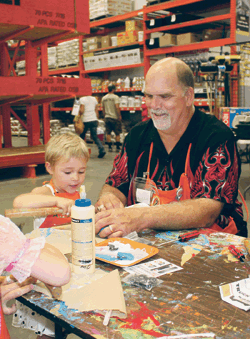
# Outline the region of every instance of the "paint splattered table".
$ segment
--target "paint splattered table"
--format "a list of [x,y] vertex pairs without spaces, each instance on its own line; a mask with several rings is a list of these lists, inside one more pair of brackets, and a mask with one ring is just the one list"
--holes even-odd
[[[150,291],[123,284],[124,293],[128,315],[126,319],[111,318],[108,327],[103,325],[103,316],[93,312],[81,313],[69,309],[61,302],[50,300],[33,291],[18,300],[55,322],[57,338],[63,338],[62,327],[69,333],[74,333],[82,338],[123,338],[128,339],[132,338],[149,339],[166,337],[167,338],[189,338],[191,334],[196,334],[195,338],[250,338],[250,330],[249,313],[239,309],[221,300],[219,286],[228,283],[247,278],[249,273],[246,266],[233,257],[228,250],[229,245],[234,244],[246,254],[243,244],[243,238],[227,234],[203,230],[198,238],[182,243],[178,241],[161,246],[159,252],[154,258],[163,258],[177,265],[182,266],[182,270],[161,276],[160,279],[164,280],[162,284]],[[146,231],[139,235],[152,241],[156,247],[167,240],[178,239],[179,232],[162,232]],[[108,271],[115,270],[115,266],[98,261],[97,266]],[[53,314],[50,310],[55,309],[55,303],[58,303],[57,313]],[[127,275],[124,270],[120,269],[121,279]],[[208,337],[207,333],[214,333]]]

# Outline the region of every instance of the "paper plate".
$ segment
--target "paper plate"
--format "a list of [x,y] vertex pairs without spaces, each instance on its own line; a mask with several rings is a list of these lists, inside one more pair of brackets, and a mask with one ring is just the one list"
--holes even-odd
[[[110,238],[112,239],[107,239],[97,244],[96,243],[96,248],[99,247],[103,247],[107,246],[111,243],[117,241],[122,244],[129,244],[131,247],[131,251],[127,251],[126,253],[130,253],[133,254],[134,250],[138,249],[142,251],[141,254],[143,255],[145,251],[145,256],[139,259],[135,258],[131,260],[121,260],[117,258],[117,260],[110,260],[106,258],[106,259],[102,257],[99,257],[100,253],[96,254],[96,259],[121,267],[125,267],[134,265],[144,260],[153,256],[159,252],[159,249],[155,247],[151,246],[128,239],[124,238]],[[116,257],[115,256],[117,255],[117,251],[109,251],[110,256]],[[118,252],[123,252],[123,250],[118,250]]]

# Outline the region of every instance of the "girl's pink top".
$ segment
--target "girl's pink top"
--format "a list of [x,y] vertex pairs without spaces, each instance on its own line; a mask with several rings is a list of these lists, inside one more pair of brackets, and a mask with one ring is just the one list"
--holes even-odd
[[17,226],[13,223],[10,219],[0,215],[0,276],[4,270],[9,271],[18,281],[20,283],[30,276],[32,267],[36,261],[40,254],[41,249],[44,248],[45,242],[45,237],[40,237],[33,239],[27,239]]

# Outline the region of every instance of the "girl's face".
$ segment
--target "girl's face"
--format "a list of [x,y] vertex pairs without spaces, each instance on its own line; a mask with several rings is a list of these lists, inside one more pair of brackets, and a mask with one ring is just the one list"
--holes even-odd
[[56,189],[59,193],[67,192],[73,193],[80,188],[83,183],[85,178],[86,169],[87,161],[83,158],[77,158],[73,157],[67,161],[63,158],[56,162],[56,164],[52,167],[47,161],[46,168],[49,174],[51,174],[54,185]]

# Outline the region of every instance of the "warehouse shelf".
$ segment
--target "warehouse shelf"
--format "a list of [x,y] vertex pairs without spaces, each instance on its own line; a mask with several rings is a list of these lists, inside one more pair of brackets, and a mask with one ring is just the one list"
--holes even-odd
[[145,32],[146,34],[153,33],[161,31],[162,32],[170,31],[174,34],[178,33],[182,33],[199,30],[203,29],[212,28],[222,27],[226,24],[225,20],[227,20],[231,18],[231,14],[227,13],[229,14],[219,15],[215,16],[206,18],[202,18],[195,20],[185,22],[176,24],[170,24],[172,25],[158,27],[151,29],[146,29]]
[[127,44],[125,44],[117,46],[113,46],[102,48],[86,51],[85,51],[81,54],[83,55],[91,53],[104,51],[109,50],[125,48],[130,47],[138,46],[142,46],[144,44],[143,41],[138,41],[133,43]]
[[[195,106],[208,106],[209,108],[210,104],[209,106],[209,101],[204,99],[203,100],[201,99],[199,100],[195,100],[194,103]],[[215,103],[214,99],[213,101],[212,99],[212,105],[216,104]]]
[[[87,0],[70,0],[66,1],[56,0],[23,0],[17,5],[0,3],[0,131],[0,137],[4,142],[5,149],[0,150],[1,163],[0,168],[16,166],[29,166],[30,171],[34,171],[33,164],[44,163],[44,153],[42,158],[36,155],[36,148],[40,144],[41,132],[39,123],[43,123],[43,143],[46,144],[50,137],[49,103],[75,97],[75,96],[91,94],[91,80],[86,78],[79,79],[55,77],[48,71],[48,61],[47,50],[48,44],[53,44],[59,40],[81,36],[90,32],[89,23],[89,6]],[[28,132],[28,152],[19,148],[12,149],[11,120],[12,114]],[[18,76],[15,66],[16,62],[25,60],[24,76]],[[26,122],[22,121],[15,111],[16,107],[26,108]],[[39,106],[43,104],[42,121],[40,121]],[[6,43],[10,40],[17,40],[18,42],[11,46]],[[39,60],[41,64],[40,73],[37,72],[37,64]]]
[[147,56],[153,56],[157,55],[174,53],[187,51],[196,50],[215,47],[220,46],[224,46],[228,45],[232,43],[232,41],[229,37],[224,39],[217,39],[215,43],[215,40],[211,40],[199,42],[192,43],[187,45],[174,46],[168,47],[164,47],[152,49],[147,49],[149,50],[144,51],[144,57]]
[[112,24],[116,26],[117,24],[117,22],[123,22],[129,19],[133,19],[131,18],[138,19],[142,19],[143,13],[143,9],[138,10],[134,11],[133,11],[120,15],[110,17],[98,20],[94,20],[90,22],[90,29],[97,28],[95,27],[105,26],[112,27]]
[[89,27],[88,2],[79,0],[69,0],[65,2],[61,2],[60,0],[45,0],[41,1],[37,0],[22,0],[20,5],[13,5],[0,3],[0,41],[14,39],[36,41],[40,40],[39,44],[45,39],[54,37],[59,40],[58,34],[66,34],[71,36],[79,35],[79,32],[84,33],[89,33]]
[[[137,92],[142,90],[142,88],[140,87],[130,87],[132,88],[127,88],[121,89],[117,88],[116,91],[117,93],[121,92],[119,93],[126,92]],[[108,93],[108,90],[106,89],[102,90],[92,90],[92,92],[93,94],[98,93]]]
[[[131,112],[136,111],[140,111],[143,109],[140,107],[120,107],[120,111],[133,111]],[[101,111],[102,111],[102,107],[99,107],[98,110]]]
[[[168,10],[172,13],[183,12],[187,13],[188,12],[193,12],[197,13],[200,11],[204,12],[204,10],[211,9],[215,10],[227,7],[230,2],[230,0],[220,0],[218,3],[218,0],[211,0],[207,1],[201,0],[177,0],[173,1],[169,1],[163,2],[159,4],[148,6],[144,8],[144,14],[149,14],[153,12],[159,12],[163,10]],[[232,0],[231,0],[231,4],[232,4]]]
[[49,75],[60,75],[66,73],[79,73],[81,71],[81,67],[79,66],[67,66],[69,67],[65,67],[54,69],[50,69],[48,72]]
[[144,63],[140,63],[136,64],[126,65],[112,67],[104,68],[89,70],[82,70],[81,72],[82,74],[95,73],[111,71],[123,69],[127,69],[131,68],[142,67],[144,66]]

